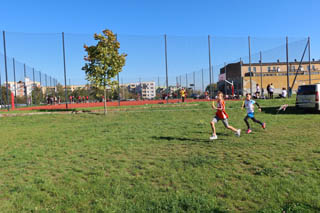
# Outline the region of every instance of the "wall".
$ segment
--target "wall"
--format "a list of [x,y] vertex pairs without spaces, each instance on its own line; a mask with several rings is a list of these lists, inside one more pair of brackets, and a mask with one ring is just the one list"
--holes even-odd
[[[282,87],[287,88],[287,76],[263,76],[262,81],[263,82],[262,87],[260,86],[260,88],[264,88],[266,93],[266,88],[268,84],[273,83],[273,84],[275,88],[275,93],[281,93],[281,89],[284,88]],[[293,93],[295,93],[299,85],[302,85],[309,84],[309,75],[298,75],[293,89]],[[243,85],[245,92],[249,92],[250,90],[250,76],[245,76],[243,81]],[[252,84],[253,92],[257,91],[256,90],[256,85],[258,82],[259,86],[261,80],[260,76],[252,76]],[[313,75],[311,76],[312,82],[311,80],[311,84],[320,83],[320,74],[316,74],[318,75]],[[294,75],[290,75],[289,78],[290,86],[291,86],[294,79]]]

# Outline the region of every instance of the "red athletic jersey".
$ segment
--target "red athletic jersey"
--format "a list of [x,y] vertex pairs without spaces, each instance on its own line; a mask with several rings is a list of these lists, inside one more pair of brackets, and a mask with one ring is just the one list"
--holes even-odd
[[223,119],[227,119],[229,117],[225,110],[225,102],[222,100],[219,101],[218,99],[217,104],[217,108],[222,108],[222,110],[217,110],[216,115],[218,118]]

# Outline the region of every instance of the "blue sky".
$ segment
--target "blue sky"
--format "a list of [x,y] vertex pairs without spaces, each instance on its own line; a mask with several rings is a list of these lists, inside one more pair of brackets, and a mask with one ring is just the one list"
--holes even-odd
[[[7,47],[9,56],[13,56],[19,61],[58,78],[59,82],[63,80],[61,72],[63,71],[61,49],[61,37],[60,32],[64,31],[66,35],[67,64],[68,78],[74,79],[73,83],[83,83],[84,76],[81,67],[84,63],[82,59],[84,54],[82,47],[84,43],[92,43],[92,34],[108,28],[118,34],[121,45],[121,50],[128,53],[128,61],[121,76],[124,81],[134,81],[140,78],[147,80],[159,77],[164,78],[164,48],[163,35],[168,34],[168,64],[171,83],[176,80],[176,76],[195,71],[208,67],[207,34],[212,35],[212,55],[213,65],[218,67],[225,62],[229,62],[248,55],[247,44],[247,35],[252,36],[252,52],[264,51],[269,60],[283,59],[283,48],[285,36],[289,36],[290,42],[299,41],[292,45],[291,59],[301,57],[305,41],[302,39],[310,35],[312,43],[312,57],[319,59],[320,55],[318,50],[320,46],[319,17],[320,0],[272,0],[264,1],[252,0],[196,1],[168,0],[156,1],[148,0],[98,1],[69,0],[41,1],[37,0],[27,1],[18,1],[12,0],[1,2],[0,29],[7,31]],[[0,57],[0,71],[3,79],[3,61]],[[4,53],[1,41],[0,52]],[[218,68],[214,74],[217,78]]]

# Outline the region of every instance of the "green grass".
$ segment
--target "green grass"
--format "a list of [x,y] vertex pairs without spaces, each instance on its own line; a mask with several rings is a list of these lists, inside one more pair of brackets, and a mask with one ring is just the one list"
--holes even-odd
[[[179,107],[172,105],[136,107],[129,112],[111,112],[106,116],[94,114],[41,115],[17,117],[5,117],[0,119],[0,212],[186,212],[320,212],[320,133],[319,129],[320,114],[296,112],[292,109],[276,115],[274,110],[284,103],[294,104],[293,100],[259,101],[262,106],[268,106],[262,113],[256,113],[256,118],[267,123],[267,129],[263,130],[260,126],[253,124],[253,135],[244,135],[239,138],[223,127],[222,123],[217,124],[218,141],[209,142],[210,130],[209,123],[214,115],[208,102],[195,105],[185,104]],[[246,127],[243,121],[246,112],[240,110],[241,102],[227,102],[230,124],[245,131]]]

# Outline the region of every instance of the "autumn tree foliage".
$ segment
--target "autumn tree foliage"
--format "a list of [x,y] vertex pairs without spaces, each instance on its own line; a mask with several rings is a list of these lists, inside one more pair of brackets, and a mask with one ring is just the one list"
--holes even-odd
[[[96,87],[104,90],[104,97],[106,97],[106,88],[107,86],[113,89],[117,83],[115,79],[118,73],[122,71],[122,69],[125,64],[127,54],[123,53],[119,54],[120,44],[117,40],[117,36],[110,30],[106,29],[100,34],[94,34],[94,38],[98,44],[90,46],[84,45],[85,50],[88,54],[83,58],[86,62],[82,69],[86,72],[86,79],[91,82],[92,85]],[[104,98],[105,113],[106,115],[106,98]]]

